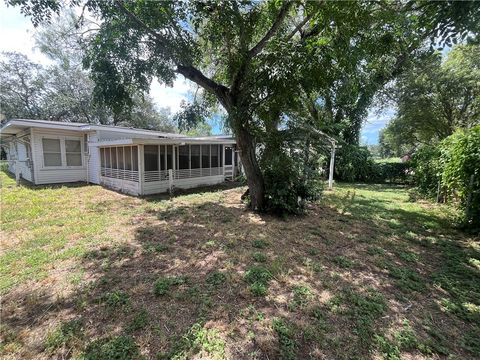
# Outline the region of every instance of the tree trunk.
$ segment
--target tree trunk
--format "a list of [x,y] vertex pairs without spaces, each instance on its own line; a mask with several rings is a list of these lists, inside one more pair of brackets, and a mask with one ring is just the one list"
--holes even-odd
[[265,190],[264,179],[256,158],[256,150],[252,135],[241,125],[239,126],[235,126],[235,134],[237,145],[241,151],[239,153],[245,173],[249,189],[250,201],[250,208],[253,210],[264,210],[265,200]]

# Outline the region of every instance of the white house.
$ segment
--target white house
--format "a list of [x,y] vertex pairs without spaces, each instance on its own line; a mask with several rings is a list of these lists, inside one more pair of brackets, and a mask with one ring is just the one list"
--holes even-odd
[[191,188],[199,186],[217,184],[229,179],[233,179],[238,171],[238,159],[234,138],[227,136],[189,137],[179,134],[129,128],[79,123],[71,123],[37,120],[15,119],[7,122],[0,129],[2,145],[6,152],[10,171],[20,177],[35,184],[46,184],[75,182],[79,181],[103,185],[110,188],[134,195],[144,195],[165,192],[173,188]]

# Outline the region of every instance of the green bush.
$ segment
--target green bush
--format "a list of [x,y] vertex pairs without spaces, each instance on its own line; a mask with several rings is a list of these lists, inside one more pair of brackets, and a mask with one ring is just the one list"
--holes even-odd
[[[476,229],[480,228],[480,124],[470,129],[457,131],[436,146],[424,146],[415,153],[412,163],[414,171],[415,184],[422,195],[433,197],[437,192],[438,184],[440,181],[442,193],[445,200],[455,202],[464,212],[464,221],[468,226]],[[473,175],[473,183],[470,182]]]
[[338,153],[335,166],[335,179],[342,181],[353,182],[384,183],[386,182],[403,184],[408,182],[410,163],[380,161],[382,162],[375,162],[369,150],[365,147],[350,145],[342,145]]

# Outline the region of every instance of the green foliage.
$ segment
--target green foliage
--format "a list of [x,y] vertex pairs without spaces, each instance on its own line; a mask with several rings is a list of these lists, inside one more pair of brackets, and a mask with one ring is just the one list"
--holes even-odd
[[349,182],[359,181],[362,182],[374,182],[376,178],[375,169],[375,163],[370,153],[366,147],[361,147],[354,145],[342,145],[342,147],[339,151],[335,165],[335,171],[336,179]]
[[298,286],[294,287],[293,292],[293,299],[289,302],[288,306],[289,310],[293,311],[294,310],[300,307],[300,308],[303,307],[309,303],[313,298],[313,293],[311,289],[307,286],[301,285],[302,286]]
[[468,130],[458,130],[452,135],[444,139],[438,147],[427,146],[420,148],[414,156],[412,164],[415,170],[415,183],[422,194],[432,197],[436,194],[439,181],[442,187],[442,194],[447,199],[458,200],[458,204],[464,213],[464,223],[473,228],[480,228],[480,124]]
[[63,346],[69,346],[77,338],[82,336],[81,329],[82,331],[82,320],[75,319],[70,321],[63,323],[57,328],[52,332],[47,335],[46,341],[45,345],[48,350],[54,350]]
[[146,309],[141,309],[138,313],[137,312],[128,326],[128,330],[131,331],[136,331],[144,329],[148,324],[149,322],[149,314]]
[[267,261],[267,256],[264,254],[260,252],[256,252],[252,254],[252,258],[257,262],[263,263]]
[[169,291],[171,287],[180,285],[185,284],[187,280],[185,277],[181,276],[177,276],[175,277],[171,277],[161,278],[155,281],[154,286],[154,294],[157,296],[162,296],[168,294]]
[[106,293],[103,297],[103,301],[109,308],[114,309],[127,306],[130,304],[130,298],[128,294],[120,290],[116,290],[116,291]]
[[139,360],[144,358],[141,355],[138,347],[133,338],[129,336],[121,335],[122,336],[105,338],[96,340],[89,344],[87,346],[84,352],[80,357],[81,360]]
[[254,248],[263,249],[267,247],[268,245],[269,244],[265,241],[261,239],[256,239],[252,241],[252,245]]
[[278,358],[284,360],[290,360],[297,359],[297,350],[298,346],[294,338],[294,330],[291,324],[289,324],[286,320],[278,318],[274,318],[272,323],[273,329],[276,333],[278,337],[279,345],[279,349]]
[[262,266],[253,266],[246,271],[245,278],[246,282],[250,285],[250,289],[252,293],[256,296],[265,296],[267,292],[268,284],[272,278],[272,275],[269,270]]
[[208,275],[206,279],[206,283],[214,287],[217,287],[224,284],[225,283],[227,278],[225,274],[225,273],[218,271],[213,271]]

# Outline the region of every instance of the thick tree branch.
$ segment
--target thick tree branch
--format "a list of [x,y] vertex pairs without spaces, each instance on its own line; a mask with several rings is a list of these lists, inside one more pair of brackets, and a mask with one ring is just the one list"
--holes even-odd
[[182,75],[186,78],[194,82],[208,91],[216,95],[224,107],[227,111],[231,110],[233,104],[232,103],[229,89],[223,85],[218,83],[204,75],[201,71],[192,66],[181,65],[177,65],[177,72]]
[[282,24],[288,13],[288,12],[293,4],[294,3],[289,1],[284,3],[271,27],[261,40],[252,48],[248,51],[247,56],[248,58],[252,58],[259,54],[265,47],[278,30]]
[[313,13],[312,13],[307,16],[298,24],[297,25],[287,37],[286,39],[287,41],[291,40],[296,33],[301,31],[304,25],[313,17]]

